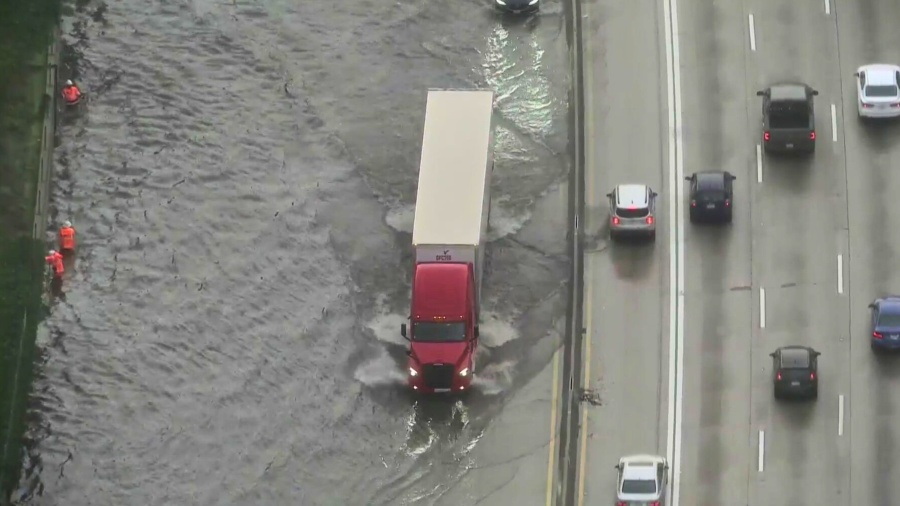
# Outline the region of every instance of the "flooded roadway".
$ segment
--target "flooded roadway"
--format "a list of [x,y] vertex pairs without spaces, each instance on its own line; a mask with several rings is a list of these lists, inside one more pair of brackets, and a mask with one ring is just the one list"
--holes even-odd
[[[123,0],[114,3],[82,2],[63,19],[68,64],[92,97],[80,114],[67,116],[59,129],[53,202],[56,220],[71,219],[80,234],[79,253],[39,335],[42,358],[29,414],[28,457],[17,498],[29,505],[146,504],[362,505],[435,504],[471,466],[470,452],[508,397],[548,364],[565,316],[568,60],[561,4],[548,1],[539,17],[512,19],[496,16],[487,1],[332,2]],[[404,342],[397,332],[409,302],[410,236],[427,88],[492,87],[499,96],[491,236],[485,276],[483,344],[477,388],[465,401],[416,403],[403,389]]]

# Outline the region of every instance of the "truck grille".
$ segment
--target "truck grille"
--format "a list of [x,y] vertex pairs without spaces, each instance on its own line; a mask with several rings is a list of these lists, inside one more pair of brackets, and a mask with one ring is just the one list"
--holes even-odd
[[447,389],[451,388],[454,370],[454,365],[449,365],[442,364],[438,365],[423,365],[423,379],[427,387],[434,389]]

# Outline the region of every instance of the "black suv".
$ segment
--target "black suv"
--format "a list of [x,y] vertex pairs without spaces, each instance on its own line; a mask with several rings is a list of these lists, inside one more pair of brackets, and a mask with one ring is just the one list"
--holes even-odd
[[762,111],[763,119],[763,139],[765,152],[797,152],[810,153],[814,151],[816,135],[813,97],[819,93],[804,83],[783,83],[773,85],[765,90],[758,91],[757,95],[763,97]]
[[733,182],[737,177],[726,171],[710,171],[695,173],[684,178],[690,182],[690,219],[691,223],[703,220],[713,220],[731,223],[733,212]]
[[786,397],[799,397],[816,399],[818,394],[818,381],[817,358],[822,354],[809,347],[801,346],[784,346],[769,355],[773,357],[774,385],[774,395],[777,400]]

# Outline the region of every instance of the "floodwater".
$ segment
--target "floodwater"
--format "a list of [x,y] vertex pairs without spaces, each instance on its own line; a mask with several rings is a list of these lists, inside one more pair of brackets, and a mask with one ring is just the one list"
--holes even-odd
[[[39,339],[42,356],[29,415],[28,454],[18,496],[21,505],[143,504],[364,505],[434,504],[472,464],[467,456],[505,400],[548,363],[563,327],[568,260],[565,247],[568,61],[562,4],[548,1],[539,16],[511,19],[495,15],[487,0],[435,1],[121,0],[112,3],[82,2],[64,17],[66,66],[85,85],[91,100],[77,113],[68,112],[59,129],[52,211],[57,222],[71,218],[79,234],[78,258],[68,267],[62,293],[53,299]],[[427,89],[490,86],[498,92],[498,122],[490,245],[485,278],[481,353],[476,390],[462,400],[416,402],[403,389],[404,342],[397,332],[409,302],[410,234]]]

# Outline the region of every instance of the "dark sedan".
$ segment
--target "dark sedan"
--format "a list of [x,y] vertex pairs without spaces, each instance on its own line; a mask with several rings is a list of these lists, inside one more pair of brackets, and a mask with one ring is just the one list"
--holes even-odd
[[737,178],[728,172],[717,171],[695,173],[684,178],[690,182],[689,196],[690,200],[690,222],[694,222],[708,220],[728,223],[732,222],[734,190],[733,192],[733,181]]
[[501,9],[506,11],[515,13],[530,12],[538,10],[540,7],[540,0],[493,0],[496,6]]
[[874,352],[878,352],[884,350],[900,350],[900,296],[888,296],[876,300],[869,305],[871,312],[871,347]]
[[818,394],[818,381],[817,358],[822,354],[811,348],[803,346],[784,346],[769,355],[773,357],[774,385],[774,393],[776,400],[788,397],[796,397],[816,399]]

